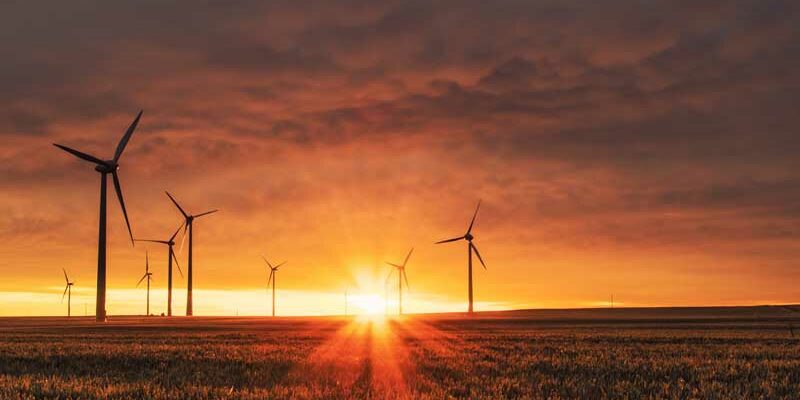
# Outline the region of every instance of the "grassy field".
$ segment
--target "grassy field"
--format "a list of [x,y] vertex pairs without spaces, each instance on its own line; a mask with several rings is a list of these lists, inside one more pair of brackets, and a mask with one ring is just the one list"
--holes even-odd
[[748,398],[796,398],[800,392],[800,331],[793,339],[788,326],[800,326],[800,315],[780,307],[742,307],[738,308],[704,308],[522,311],[480,314],[472,319],[461,314],[416,316],[399,319],[337,318],[159,318],[117,317],[100,326],[85,318],[0,318],[0,398],[386,398]]

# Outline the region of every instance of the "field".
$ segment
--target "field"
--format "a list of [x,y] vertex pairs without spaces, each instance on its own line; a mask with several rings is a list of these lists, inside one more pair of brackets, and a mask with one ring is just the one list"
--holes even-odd
[[800,331],[795,339],[789,327],[800,326],[800,315],[784,307],[740,307],[732,308],[702,308],[522,311],[480,314],[471,318],[461,314],[414,316],[402,318],[203,318],[117,317],[100,326],[86,318],[0,318],[0,398],[402,398],[749,398],[796,398],[800,390]]

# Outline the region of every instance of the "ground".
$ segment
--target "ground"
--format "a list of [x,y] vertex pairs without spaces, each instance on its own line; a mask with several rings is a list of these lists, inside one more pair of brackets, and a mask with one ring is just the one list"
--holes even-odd
[[800,326],[800,315],[788,307],[739,307],[735,308],[705,308],[524,311],[479,314],[471,318],[463,314],[408,316],[402,318],[330,317],[318,318],[112,317],[107,324],[98,325],[88,318],[0,318],[0,399],[39,398],[433,398],[795,398],[800,391],[800,328],[793,338],[793,326]]

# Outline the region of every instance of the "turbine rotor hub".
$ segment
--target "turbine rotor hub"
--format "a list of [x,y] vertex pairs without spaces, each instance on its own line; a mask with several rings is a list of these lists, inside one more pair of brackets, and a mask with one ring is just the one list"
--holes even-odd
[[111,160],[107,160],[103,163],[105,164],[100,164],[96,165],[95,170],[102,173],[112,173],[118,170],[119,166],[115,161]]
[[469,233],[467,233],[464,237],[466,240],[471,242],[473,240],[474,236]]

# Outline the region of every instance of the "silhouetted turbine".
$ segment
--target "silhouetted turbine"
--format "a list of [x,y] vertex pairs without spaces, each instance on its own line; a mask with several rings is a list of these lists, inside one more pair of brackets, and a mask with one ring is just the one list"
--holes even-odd
[[486,266],[477,248],[473,243],[474,236],[471,233],[475,221],[481,202],[479,201],[466,234],[462,236],[437,242],[436,244],[458,241],[462,239],[468,241],[468,297],[469,301],[468,312],[473,313],[473,295],[472,272],[472,252],[474,251],[478,257],[482,266],[486,269]]
[[[398,306],[398,314],[402,315],[403,311],[402,306],[402,290],[403,288],[402,283],[405,279],[407,289],[409,286],[408,281],[405,269],[407,263],[414,248],[411,248],[406,257],[403,263],[400,265],[387,262],[388,264],[396,269],[398,273],[398,285],[399,283],[398,292],[399,299]],[[391,271],[387,277],[387,282],[391,277],[394,271]]]
[[125,220],[132,243],[133,237],[125,206],[119,179],[117,172],[119,168],[119,160],[141,117],[141,110],[119,142],[112,160],[104,160],[59,144],[53,145],[81,159],[95,164],[95,170],[101,174],[99,231],[98,248],[98,260],[96,314],[96,320],[103,323],[106,319],[105,299],[106,295],[106,218],[107,214],[106,209],[107,175],[111,173],[115,189]]
[[193,299],[192,295],[193,281],[193,232],[192,228],[194,219],[219,211],[215,209],[195,215],[187,214],[174,198],[167,192],[165,192],[170,199],[182,214],[185,220],[184,227],[184,236],[188,230],[189,243],[187,275],[187,303],[186,316],[193,316]]
[[74,283],[69,281],[66,271],[62,268],[64,275],[66,283],[66,285],[64,293],[62,296],[61,302],[63,303],[64,296],[67,295],[68,301],[68,317],[72,316],[71,315],[71,289]]
[[164,244],[168,246],[168,300],[167,315],[172,317],[172,261],[174,260],[180,274],[183,277],[177,258],[174,251],[175,238],[183,226],[183,223],[168,240],[155,240],[135,239],[135,241],[148,242]]
[[268,289],[271,281],[272,285],[272,316],[275,317],[275,297],[276,273],[280,267],[287,263],[285,261],[281,263],[274,267],[266,258],[267,257],[261,256],[267,264],[270,270],[269,278],[268,279],[267,285]]
[[146,316],[150,316],[150,307],[149,309],[150,301],[150,283],[152,279],[152,274],[149,270],[149,256],[146,251],[146,269],[145,273],[137,284],[137,288],[143,280],[147,279],[147,303]]

